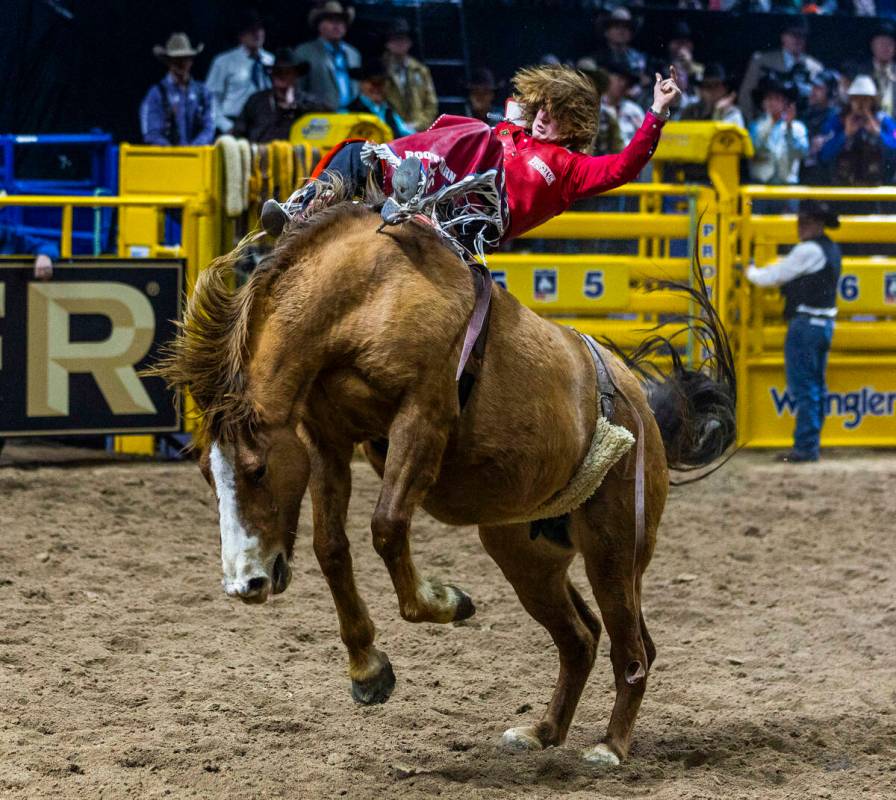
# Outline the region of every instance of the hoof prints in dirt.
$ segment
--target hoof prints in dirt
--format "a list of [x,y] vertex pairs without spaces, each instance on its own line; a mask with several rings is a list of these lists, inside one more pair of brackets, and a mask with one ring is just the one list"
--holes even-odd
[[[400,619],[390,577],[370,545],[370,518],[380,486],[364,463],[353,467],[354,494],[347,524],[357,576],[377,628],[377,646],[388,652],[402,678],[400,690],[386,705],[358,706],[346,690],[346,659],[331,598],[313,557],[306,505],[296,546],[293,586],[261,608],[229,603],[220,590],[219,535],[213,497],[194,465],[133,465],[69,469],[0,467],[0,602],[0,796],[53,798],[187,796],[216,797],[422,797],[551,798],[574,792],[583,797],[720,798],[894,798],[896,675],[892,669],[892,633],[896,613],[891,537],[881,534],[896,514],[894,457],[883,454],[820,462],[808,476],[771,464],[764,454],[746,453],[704,482],[673,491],[644,584],[645,615],[658,651],[628,759],[612,770],[589,766],[581,754],[602,739],[611,709],[612,682],[605,636],[566,745],[540,752],[511,754],[497,746],[504,727],[537,722],[556,679],[556,653],[549,638],[526,614],[471,529],[447,529],[421,514],[413,522],[413,549],[419,563],[469,590],[478,603],[476,619],[460,625],[411,625]],[[582,590],[588,584],[577,565],[572,580]],[[391,694],[392,674],[372,695]]]

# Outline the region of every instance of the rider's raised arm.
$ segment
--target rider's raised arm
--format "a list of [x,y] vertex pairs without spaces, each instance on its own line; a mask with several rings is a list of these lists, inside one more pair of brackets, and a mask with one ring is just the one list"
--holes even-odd
[[567,163],[567,184],[570,202],[593,196],[617,187],[635,179],[650,159],[658,143],[663,125],[669,114],[668,109],[681,93],[676,83],[675,68],[671,67],[669,79],[664,79],[657,72],[654,90],[654,102],[645,116],[644,122],[627,146],[618,154],[594,157],[573,153]]
[[653,113],[648,112],[642,125],[629,143],[620,153],[602,156],[589,156],[579,153],[572,153],[567,164],[567,184],[571,202],[600,194],[634,180],[651,158],[658,142],[664,121]]

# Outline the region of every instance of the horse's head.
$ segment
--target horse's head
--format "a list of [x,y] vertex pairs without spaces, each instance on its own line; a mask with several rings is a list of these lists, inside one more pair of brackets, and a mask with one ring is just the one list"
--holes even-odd
[[219,438],[203,451],[200,462],[203,474],[216,492],[219,508],[223,586],[227,595],[251,603],[263,603],[271,593],[277,594],[285,590],[291,579],[290,565],[297,528],[301,500],[308,482],[309,464],[307,453],[294,430],[285,425],[274,427],[258,426],[250,431],[245,430],[227,439]]

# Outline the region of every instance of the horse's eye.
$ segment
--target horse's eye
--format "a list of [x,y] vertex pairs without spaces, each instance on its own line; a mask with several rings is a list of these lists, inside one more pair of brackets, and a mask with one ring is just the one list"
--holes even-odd
[[247,478],[249,482],[258,485],[263,479],[267,470],[266,464],[261,464],[247,472]]

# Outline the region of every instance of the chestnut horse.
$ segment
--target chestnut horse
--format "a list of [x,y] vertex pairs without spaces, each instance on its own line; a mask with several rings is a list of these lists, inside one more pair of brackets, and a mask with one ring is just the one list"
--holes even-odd
[[[287,588],[301,500],[307,488],[312,498],[314,551],[334,598],[355,701],[384,702],[396,681],[388,657],[375,646],[375,627],[356,587],[345,529],[354,446],[362,442],[383,483],[371,524],[373,545],[391,575],[401,616],[411,622],[448,623],[474,614],[472,599],[456,587],[420,575],[410,552],[409,529],[418,506],[449,525],[477,525],[483,546],[503,571],[528,613],[549,631],[559,653],[559,678],[542,720],[504,733],[504,745],[522,750],[563,744],[595,657],[602,623],[566,575],[575,554],[581,554],[610,644],[617,696],[605,738],[584,754],[590,761],[615,765],[625,757],[655,651],[641,612],[641,577],[652,555],[669,484],[668,468],[707,465],[733,443],[734,383],[730,349],[703,288],[692,293],[705,315],[688,323],[716,351],[703,372],[688,371],[675,357],[669,378],[639,374],[607,349],[603,354],[619,392],[613,422],[638,435],[638,415],[643,422],[645,542],[636,550],[635,448],[620,459],[591,498],[564,519],[563,535],[531,537],[531,524],[512,524],[564,489],[589,450],[599,413],[595,363],[578,333],[543,319],[496,286],[482,369],[465,407],[461,410],[454,373],[476,296],[470,270],[431,229],[413,222],[379,232],[380,217],[366,206],[341,200],[291,224],[245,286],[232,292],[229,278],[238,251],[215,261],[199,278],[177,338],[156,371],[172,385],[190,390],[199,411],[200,467],[218,497],[224,589],[228,595],[256,604]],[[647,343],[631,366],[658,345]]]

